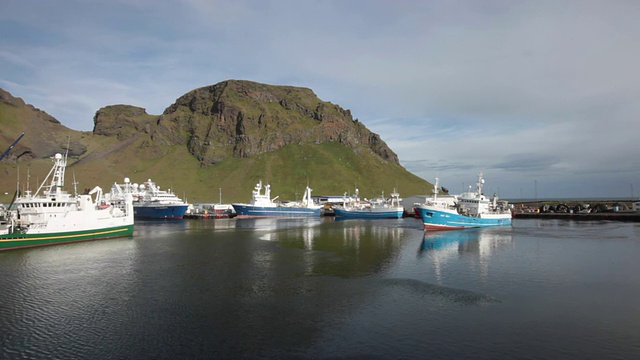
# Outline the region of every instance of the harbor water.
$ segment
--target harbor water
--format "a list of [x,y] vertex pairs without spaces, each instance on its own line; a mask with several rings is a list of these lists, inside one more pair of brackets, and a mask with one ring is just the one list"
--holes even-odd
[[640,224],[610,221],[580,221],[549,219],[515,219],[510,227],[425,233],[418,219],[339,221],[333,218],[307,218],[303,219],[227,219],[136,222],[134,237],[12,251],[0,252],[0,359],[147,359],[277,358],[312,359],[336,358],[389,359],[640,359]]

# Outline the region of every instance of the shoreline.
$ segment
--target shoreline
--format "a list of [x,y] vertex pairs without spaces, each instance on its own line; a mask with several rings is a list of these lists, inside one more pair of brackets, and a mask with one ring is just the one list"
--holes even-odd
[[513,212],[513,219],[553,219],[576,220],[602,220],[623,221],[640,222],[640,212],[610,212],[588,213],[547,213],[525,212]]

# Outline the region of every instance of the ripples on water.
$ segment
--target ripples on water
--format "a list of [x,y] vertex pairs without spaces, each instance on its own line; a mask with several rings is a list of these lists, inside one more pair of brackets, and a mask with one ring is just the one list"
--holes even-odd
[[418,219],[337,221],[330,219],[227,219],[137,223],[134,237],[0,253],[0,358],[116,359],[169,358],[488,358],[637,358],[640,354],[640,309],[636,304],[640,289],[640,228],[634,223],[516,220],[512,227],[424,233]]

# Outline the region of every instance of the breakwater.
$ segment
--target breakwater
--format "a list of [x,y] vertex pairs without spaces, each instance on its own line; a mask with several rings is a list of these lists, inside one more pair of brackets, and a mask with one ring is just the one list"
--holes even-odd
[[636,212],[612,212],[590,213],[554,213],[532,212],[514,212],[513,217],[521,219],[529,219],[533,218],[542,219],[554,219],[577,220],[602,220],[625,221],[640,222],[640,213]]
[[639,203],[637,200],[607,199],[564,199],[554,200],[546,199],[543,201],[512,201],[514,218],[560,219],[581,220],[603,220],[626,221],[640,221],[640,214],[638,207]]

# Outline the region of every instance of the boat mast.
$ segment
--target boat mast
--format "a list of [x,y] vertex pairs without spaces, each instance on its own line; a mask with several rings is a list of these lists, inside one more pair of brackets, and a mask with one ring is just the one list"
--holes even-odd
[[439,180],[436,176],[435,181],[433,193],[433,197],[434,203],[437,199],[438,191],[439,181]]
[[[54,160],[54,165],[43,181],[38,188],[34,196],[37,196],[43,188],[48,188],[48,194],[54,194],[54,188],[60,189],[64,184],[64,169],[66,165],[66,157],[64,160],[60,153],[56,153],[52,159]],[[51,181],[50,185],[48,186],[45,185],[47,181],[52,174],[54,174]]]
[[478,175],[478,180],[476,184],[477,186],[477,195],[482,195],[482,187],[484,183],[484,181],[482,172],[481,171]]
[[54,177],[53,177],[50,190],[50,194],[54,194],[54,187],[55,189],[55,194],[59,194],[64,185],[64,180],[65,172],[67,157],[68,149],[64,156],[60,154],[56,154],[56,169],[54,173]]
[[76,181],[75,172],[74,170],[73,172],[73,180],[74,192],[74,196],[77,196],[78,194],[77,190],[77,186],[78,182]]

